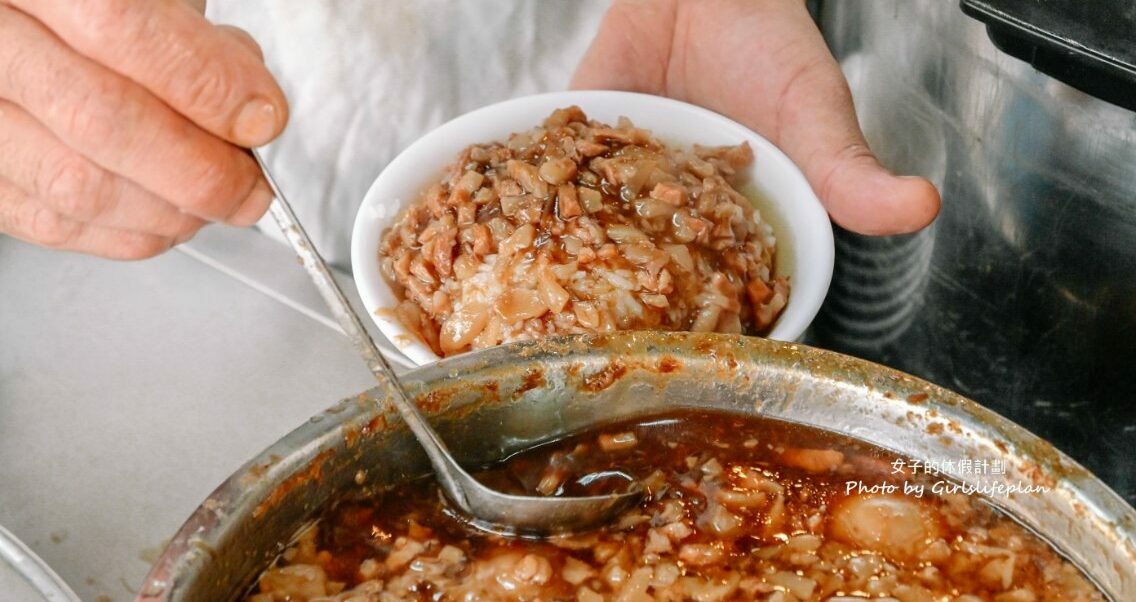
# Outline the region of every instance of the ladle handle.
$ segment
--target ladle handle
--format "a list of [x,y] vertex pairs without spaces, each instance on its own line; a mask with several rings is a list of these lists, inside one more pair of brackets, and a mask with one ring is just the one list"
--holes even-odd
[[385,384],[390,392],[390,399],[427,454],[442,485],[455,501],[466,502],[465,491],[453,477],[456,466],[451,466],[452,458],[444,444],[407,395],[388,361],[379,350],[306,232],[299,222],[285,196],[276,182],[258,150],[254,149],[252,153],[276,198],[270,207],[270,212],[339,324],[380,384]]

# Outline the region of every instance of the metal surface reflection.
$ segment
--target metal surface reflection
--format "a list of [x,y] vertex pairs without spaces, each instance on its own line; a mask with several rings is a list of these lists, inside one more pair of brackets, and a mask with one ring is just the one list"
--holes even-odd
[[847,73],[867,137],[883,162],[899,172],[924,174],[941,187],[944,209],[934,228],[911,236],[874,240],[838,231],[835,283],[812,335],[814,342],[892,365],[960,391],[1038,432],[1089,466],[1131,501],[1136,500],[1136,475],[1126,465],[1136,444],[1136,155],[1136,114],[1077,91],[996,50],[982,25],[963,14],[957,3],[940,0],[872,0],[821,3],[819,21],[832,49]]

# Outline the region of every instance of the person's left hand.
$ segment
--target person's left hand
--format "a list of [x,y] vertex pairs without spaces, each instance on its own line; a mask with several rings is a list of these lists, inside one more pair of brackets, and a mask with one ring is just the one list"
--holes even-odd
[[915,231],[931,223],[938,211],[941,199],[933,185],[921,177],[896,177],[883,168],[869,149],[858,126],[848,85],[801,0],[615,0],[573,79],[572,87],[629,90],[671,97],[704,106],[739,121],[778,145],[803,171],[836,223],[861,234],[894,234]]

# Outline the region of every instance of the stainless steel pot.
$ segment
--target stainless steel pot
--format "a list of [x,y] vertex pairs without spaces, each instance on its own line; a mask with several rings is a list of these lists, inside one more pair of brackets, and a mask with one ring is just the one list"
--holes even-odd
[[[1136,512],[1097,479],[1048,444],[1002,418],[949,391],[889,369],[830,352],[760,339],[714,335],[625,333],[606,337],[561,339],[543,343],[506,346],[461,356],[408,373],[404,382],[461,460],[474,463],[495,460],[514,450],[601,422],[679,407],[707,407],[775,417],[837,431],[921,460],[964,459],[1006,462],[1005,480],[1049,487],[1049,492],[998,498],[997,503],[1051,540],[1117,601],[1136,599]],[[304,522],[334,496],[363,485],[390,484],[426,473],[427,459],[377,389],[339,403],[315,417],[243,467],[209,497],[178,532],[144,583],[138,600],[221,601],[237,598]],[[960,481],[974,483],[978,475],[949,473]]]
[[[1136,113],[1088,95],[1001,51],[991,40],[984,24],[964,14],[957,0],[864,0],[821,2],[818,22],[850,82],[860,118],[870,143],[885,164],[901,172],[927,175],[941,188],[945,204],[935,226],[914,236],[874,239],[838,232],[834,282],[811,342],[893,366],[957,390],[1020,422],[1082,459],[1130,500],[1136,500],[1136,472],[1128,467],[1136,437],[1136,339]],[[1009,4],[1096,11],[1097,3],[1018,1]],[[1136,19],[1131,0],[1106,3]]]

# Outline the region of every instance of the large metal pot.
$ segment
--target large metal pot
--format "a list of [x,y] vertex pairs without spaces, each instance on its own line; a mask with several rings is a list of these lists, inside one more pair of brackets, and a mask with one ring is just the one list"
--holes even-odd
[[[815,326],[815,343],[896,367],[956,390],[1022,423],[1084,461],[1130,501],[1136,501],[1136,473],[1127,466],[1136,435],[1136,201],[1136,112],[1086,94],[1004,52],[992,41],[984,24],[964,13],[958,0],[864,0],[821,2],[818,22],[850,82],[863,128],[873,149],[890,168],[931,178],[943,191],[943,210],[934,227],[912,236],[872,239],[838,231],[833,286]],[[1091,13],[1108,5],[1136,20],[1132,0],[1092,2],[992,2],[1047,10],[1062,7]],[[1086,23],[1065,23],[1088,36]],[[1125,50],[1132,49],[1130,28]]]
[[[461,461],[474,463],[490,461],[513,451],[596,423],[679,407],[708,407],[780,418],[844,433],[921,460],[964,459],[1006,462],[1005,480],[1049,487],[1049,492],[1002,497],[994,501],[1050,539],[1117,601],[1136,599],[1136,512],[1088,472],[1046,443],[1004,419],[951,392],[887,368],[826,351],[752,338],[708,335],[628,333],[594,338],[553,339],[549,342],[500,347],[451,359],[410,373],[404,380]],[[395,483],[427,472],[427,461],[379,390],[372,390],[316,416],[243,467],[207,499],[173,539],[143,585],[139,600],[232,601],[272,559],[286,540],[330,498],[363,485]],[[959,481],[974,482],[976,474],[953,474]]]

